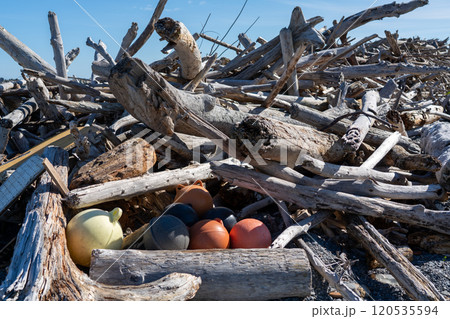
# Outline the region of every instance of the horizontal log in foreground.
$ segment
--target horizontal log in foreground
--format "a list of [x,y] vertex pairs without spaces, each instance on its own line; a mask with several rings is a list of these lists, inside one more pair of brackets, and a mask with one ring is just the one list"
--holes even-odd
[[303,249],[223,249],[193,250],[162,250],[140,251],[131,249],[126,251],[114,250],[94,250],[90,271],[90,277],[100,283],[112,285],[141,285],[158,279],[170,273],[182,271],[201,278],[202,283],[193,300],[263,300],[278,299],[286,297],[305,297],[310,295],[311,289],[311,269],[305,253]]

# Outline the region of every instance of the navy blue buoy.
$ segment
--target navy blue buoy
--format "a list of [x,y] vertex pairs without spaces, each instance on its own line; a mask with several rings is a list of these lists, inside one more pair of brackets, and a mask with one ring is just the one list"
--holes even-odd
[[166,215],[170,215],[174,216],[178,218],[184,222],[186,226],[190,227],[198,221],[199,221],[199,218],[197,214],[194,209],[190,205],[181,203],[174,203],[168,206],[167,206],[163,213]]
[[218,218],[222,220],[225,227],[228,231],[228,232],[231,231],[232,227],[237,223],[237,220],[234,214],[233,210],[230,209],[226,207],[216,207],[211,209],[205,214],[204,218],[207,219],[213,219]]

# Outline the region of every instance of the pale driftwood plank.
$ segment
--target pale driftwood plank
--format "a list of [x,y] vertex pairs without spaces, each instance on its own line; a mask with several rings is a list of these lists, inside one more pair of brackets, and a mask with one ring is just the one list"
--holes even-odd
[[14,172],[0,187],[0,216],[6,208],[38,177],[44,170],[44,166],[42,165],[43,159],[39,156],[35,155],[30,158],[17,168]]

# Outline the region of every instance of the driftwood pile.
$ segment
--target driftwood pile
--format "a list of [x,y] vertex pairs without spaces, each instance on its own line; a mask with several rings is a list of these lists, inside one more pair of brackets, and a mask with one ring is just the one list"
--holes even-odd
[[[428,4],[426,0],[382,5],[336,21],[331,28],[316,29],[322,17],[305,18],[299,7],[294,8],[289,25],[270,41],[259,38],[255,41],[240,33],[238,47],[201,34],[191,34],[182,22],[160,17],[167,0],[160,0],[146,29],[137,38],[138,26],[134,22],[123,39],[120,51],[113,57],[104,44],[88,38],[86,44],[95,50],[91,79],[67,78],[67,68],[80,52],[78,48],[65,53],[56,15],[48,12],[56,68],[51,65],[0,26],[0,46],[23,67],[23,79],[0,84],[0,181],[0,222],[22,224],[17,236],[0,247],[0,252],[14,249],[6,278],[0,286],[0,298],[6,300],[98,300],[273,299],[309,296],[311,289],[311,264],[334,289],[338,299],[363,300],[365,295],[353,285],[354,277],[338,275],[302,237],[314,227],[336,241],[348,234],[365,248],[378,264],[388,269],[412,300],[445,300],[442,294],[394,245],[406,244],[435,253],[449,254],[450,212],[445,205],[450,187],[450,151],[449,92],[450,50],[446,40],[401,39],[397,33],[374,34],[356,42],[348,37],[348,32],[371,21],[399,16]],[[269,249],[205,251],[142,251],[136,248],[147,222],[173,201],[175,185],[204,180],[217,205],[232,207],[241,219],[269,207],[278,207],[263,219],[272,231],[273,243]],[[123,209],[124,251],[94,250],[89,276],[71,261],[66,245],[64,228],[72,216],[88,206],[107,209],[118,206]],[[163,52],[173,51],[163,59],[149,63],[133,57],[155,31],[167,44]],[[235,51],[236,57],[202,56],[196,42],[200,37]],[[340,266],[351,267],[352,262],[342,258]],[[300,249],[286,248],[293,241]]]

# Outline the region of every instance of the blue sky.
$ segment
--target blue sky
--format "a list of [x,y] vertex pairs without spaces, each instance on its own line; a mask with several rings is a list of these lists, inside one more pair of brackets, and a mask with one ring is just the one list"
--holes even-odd
[[[85,46],[87,37],[92,37],[94,41],[102,40],[107,44],[109,53],[115,57],[119,48],[113,39],[120,43],[132,22],[138,22],[139,33],[146,27],[158,0],[77,0],[102,26],[109,34],[105,33],[77,4],[74,0],[23,0],[21,1],[2,1],[2,8],[0,12],[0,25],[36,52],[50,64],[54,65],[47,15],[49,9],[57,14],[66,52],[75,47],[80,47],[81,52],[69,69],[69,75],[75,75],[79,77],[90,77],[90,67],[94,52],[92,48]],[[241,16],[225,39],[229,43],[234,42],[240,32],[244,32],[259,16],[258,21],[247,34],[253,41],[259,36],[269,40],[278,34],[280,29],[288,25],[292,9],[299,5],[307,19],[316,16],[322,16],[325,20],[316,27],[331,26],[333,20],[359,12],[371,6],[376,6],[393,2],[382,0],[344,0],[340,1],[310,0],[299,1],[289,0],[249,0]],[[372,22],[351,32],[349,36],[359,38],[375,33],[384,37],[384,29],[393,32],[399,29],[400,37],[419,36],[425,38],[436,38],[443,39],[450,35],[450,0],[430,0],[428,5],[398,18],[387,18],[381,21]],[[208,35],[221,38],[225,33],[237,15],[245,0],[169,0],[161,17],[169,17],[183,22],[192,33],[200,31],[210,12],[211,16],[205,30]],[[164,56],[160,51],[165,45],[155,33],[136,56],[149,63]],[[20,77],[20,67],[0,48],[0,77],[7,78]],[[204,40],[201,44],[202,55],[210,53],[211,44]],[[234,52],[228,52],[224,55],[233,56]]]

